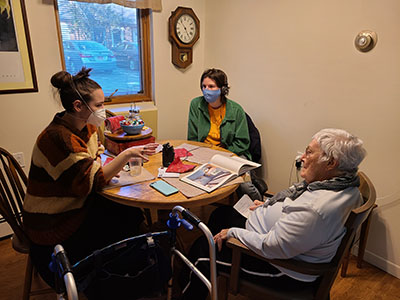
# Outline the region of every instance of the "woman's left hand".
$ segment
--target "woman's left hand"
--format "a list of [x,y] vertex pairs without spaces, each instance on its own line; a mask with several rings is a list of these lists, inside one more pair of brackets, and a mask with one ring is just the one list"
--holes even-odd
[[227,236],[229,229],[224,229],[219,233],[214,236],[214,241],[217,245],[218,246],[218,250],[221,251],[223,242],[227,239]]
[[256,209],[258,207],[264,204],[264,202],[258,200],[254,200],[254,205],[249,207],[250,210],[252,211]]

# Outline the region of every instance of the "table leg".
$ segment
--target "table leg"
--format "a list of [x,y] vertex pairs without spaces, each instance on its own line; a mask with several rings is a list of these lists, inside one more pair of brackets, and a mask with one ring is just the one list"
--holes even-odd
[[150,209],[150,217],[152,221],[153,219],[153,222],[155,222],[159,221],[158,210],[159,209]]
[[153,223],[152,220],[156,220],[158,219],[154,219],[152,212],[151,211],[153,210],[149,209],[145,208],[146,209],[143,209],[144,214],[146,219],[147,225],[150,228],[151,227]]

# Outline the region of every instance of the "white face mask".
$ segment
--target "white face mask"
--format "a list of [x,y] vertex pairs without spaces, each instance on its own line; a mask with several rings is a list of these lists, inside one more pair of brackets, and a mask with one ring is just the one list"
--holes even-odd
[[105,108],[102,108],[95,111],[92,110],[86,102],[82,100],[86,105],[91,112],[92,112],[88,119],[87,118],[87,123],[94,125],[97,127],[101,126],[105,120],[106,118],[106,113]]
[[89,108],[92,112],[87,121],[90,124],[92,124],[98,127],[102,125],[106,118],[106,113],[105,108],[100,109],[95,111],[93,111]]
[[83,98],[77,89],[75,88],[76,93],[78,94],[81,99],[81,100],[87,107],[91,112],[91,114],[87,120],[87,123],[91,124],[97,127],[101,126],[105,120],[106,118],[106,113],[105,108],[102,108],[95,111],[92,110]]

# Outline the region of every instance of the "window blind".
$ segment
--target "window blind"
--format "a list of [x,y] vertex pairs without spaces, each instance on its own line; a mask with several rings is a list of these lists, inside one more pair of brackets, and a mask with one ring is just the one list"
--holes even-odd
[[161,0],[71,0],[69,1],[84,2],[92,3],[107,4],[114,3],[125,7],[141,9],[151,9],[154,11],[161,11],[162,7],[161,2]]

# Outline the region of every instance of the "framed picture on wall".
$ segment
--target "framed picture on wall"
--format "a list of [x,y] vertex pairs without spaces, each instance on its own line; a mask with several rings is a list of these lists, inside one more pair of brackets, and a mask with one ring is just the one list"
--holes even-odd
[[0,94],[12,93],[37,92],[38,90],[35,70],[28,27],[24,0],[0,0],[0,89]]

